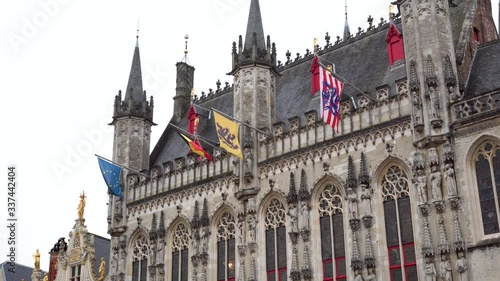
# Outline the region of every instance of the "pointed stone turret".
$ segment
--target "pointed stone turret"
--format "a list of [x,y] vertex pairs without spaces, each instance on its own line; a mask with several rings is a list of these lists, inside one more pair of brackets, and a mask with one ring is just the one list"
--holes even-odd
[[355,176],[353,160],[351,156],[349,156],[348,159],[348,174],[346,182],[346,190],[348,190],[350,188],[355,189],[357,184],[357,180]]
[[208,227],[210,221],[208,215],[208,208],[207,199],[205,198],[203,203],[202,214],[200,219],[200,223],[202,227]]
[[310,194],[307,185],[306,173],[304,169],[301,170],[301,175],[299,193],[299,200],[302,201],[309,201],[310,197]]
[[348,40],[351,36],[350,30],[348,22],[348,19],[347,14],[348,16],[347,9],[347,0],[346,0],[345,9],[345,23],[343,37],[343,41],[344,41]]
[[160,238],[161,239],[165,237],[166,230],[165,227],[164,218],[164,214],[162,210],[160,213],[160,219],[158,229],[158,238]]
[[287,196],[287,203],[289,204],[293,203],[297,203],[298,199],[298,195],[297,195],[295,183],[294,176],[293,172],[290,172],[290,181],[289,192]]
[[193,213],[193,217],[191,223],[191,225],[192,229],[196,229],[198,228],[200,224],[199,215],[199,206],[198,201],[195,201],[194,209]]
[[156,215],[154,212],[152,216],[152,221],[151,228],[149,232],[150,241],[151,240],[156,240],[157,236],[156,216]]
[[252,49],[254,42],[257,47],[263,50],[265,49],[265,37],[263,29],[262,18],[261,16],[259,0],[251,0],[249,15],[248,19],[246,35],[245,40],[245,44],[244,46],[246,50]]
[[144,98],[143,91],[142,76],[140,56],[138,38],[137,39],[133,57],[127,88],[126,90],[125,101],[131,100],[134,102],[142,102]]
[[362,185],[366,185],[368,188],[369,182],[369,176],[366,161],[364,152],[361,152],[360,169],[359,175],[358,177],[359,183]]

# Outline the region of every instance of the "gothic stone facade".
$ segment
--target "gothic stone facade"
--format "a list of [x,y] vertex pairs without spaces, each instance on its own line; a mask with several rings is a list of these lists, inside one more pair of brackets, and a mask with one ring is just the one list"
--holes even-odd
[[[269,132],[265,134],[243,127],[239,136],[245,158],[241,160],[219,150],[212,150],[214,161],[210,162],[188,153],[188,148],[171,127],[167,127],[150,155],[149,136],[153,120],[153,99],[147,100],[142,88],[139,53],[137,45],[125,98],[116,96],[113,123],[115,127],[114,160],[151,177],[126,171],[122,174],[124,198],[110,197],[108,224],[112,238],[110,279],[116,281],[147,280],[151,281],[178,280],[427,280],[498,280],[498,260],[500,256],[500,75],[498,71],[500,45],[487,0],[402,0],[398,1],[400,16],[378,24],[369,19],[367,28],[331,43],[327,33],[326,45],[317,47],[322,60],[335,62],[338,73],[364,92],[360,93],[346,85],[344,93],[356,96],[356,108],[349,98],[342,99],[339,131],[335,132],[321,120],[318,109],[320,93],[311,94],[311,52],[292,58],[288,51],[286,63],[277,60],[276,47],[264,34],[258,0],[252,0],[246,35],[233,44],[232,65],[233,86],[217,84],[217,89],[194,99],[199,115],[198,135],[216,141],[215,126],[202,109],[212,107]],[[194,68],[181,61],[177,66],[178,75],[172,124],[186,129]]]

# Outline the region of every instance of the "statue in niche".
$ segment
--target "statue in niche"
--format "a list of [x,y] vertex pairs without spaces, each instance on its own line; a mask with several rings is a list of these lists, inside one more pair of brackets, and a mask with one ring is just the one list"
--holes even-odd
[[439,99],[438,95],[436,92],[435,88],[432,86],[430,86],[429,89],[429,94],[431,101],[431,115],[433,120],[440,119],[440,118],[439,109],[440,111]]
[[239,234],[239,244],[242,245],[244,244],[245,240],[244,234],[245,236],[244,229],[244,223],[242,219],[240,219],[239,221],[238,219],[237,227]]
[[199,238],[197,234],[198,230],[197,229],[193,229],[191,232],[191,243],[193,251],[193,256],[199,255],[198,254],[199,246],[198,242],[198,238]]
[[251,173],[253,165],[252,167],[252,164],[253,156],[251,150],[251,148],[245,148],[244,154],[245,166],[245,173]]
[[157,251],[156,247],[156,243],[152,242],[150,246],[150,262],[153,266],[156,262],[156,255]]
[[203,253],[207,253],[208,251],[208,242],[209,234],[208,227],[203,227],[201,231],[201,251],[199,252]]
[[115,203],[115,214],[121,214],[122,212],[122,203],[121,199],[117,197]]
[[[161,240],[160,238],[159,245],[157,252],[157,261],[162,264],[163,264],[164,260],[164,252],[165,244],[162,238]],[[196,249],[195,247],[193,250]]]
[[355,277],[354,281],[364,281],[362,277],[362,275],[360,271],[361,270],[355,270]]
[[421,124],[423,123],[422,110],[422,103],[420,97],[420,96],[417,91],[412,91],[413,105],[414,109],[414,113],[415,123],[417,124]]
[[467,272],[468,268],[468,263],[466,258],[465,257],[463,252],[458,252],[458,259],[456,263],[456,269],[459,274],[460,278],[460,280],[458,281],[467,281],[469,280]]
[[452,102],[455,101],[460,100],[461,98],[461,96],[455,92],[455,88],[454,87],[450,85],[448,88],[448,93],[449,91],[450,98]]
[[418,170],[417,175],[415,182],[416,188],[417,186],[417,190],[419,197],[419,202],[421,203],[425,203],[427,202],[427,198],[426,187],[427,189],[426,177],[423,172],[423,170]]
[[367,185],[363,184],[361,185],[362,191],[361,195],[362,205],[362,210],[364,215],[371,215],[371,189],[367,188]]
[[251,242],[255,242],[256,240],[256,221],[254,216],[253,215],[249,215],[248,218],[248,225],[250,237]]
[[348,207],[350,218],[356,218],[357,216],[358,209],[357,202],[357,195],[353,190],[352,188],[348,188],[348,193],[346,197],[346,198],[348,202]]
[[233,157],[232,163],[234,168],[233,172],[234,176],[239,177],[240,173],[239,166],[240,168],[240,159],[236,158],[238,157]]
[[430,179],[432,191],[432,196],[435,201],[439,201],[442,200],[442,194],[441,190],[442,180],[441,172],[439,171],[438,170],[437,166],[432,166],[431,170]]
[[113,254],[113,255],[110,262],[111,266],[111,267],[115,273],[117,271],[118,261],[116,254]]
[[377,279],[375,274],[374,269],[375,268],[371,267],[369,268],[368,269],[368,275],[366,281],[376,281]]
[[440,269],[440,275],[443,281],[452,281],[452,274],[451,270],[452,270],[450,260],[444,255],[441,256]]
[[430,258],[426,258],[425,269],[425,281],[436,281],[436,269],[435,265]]
[[98,270],[99,274],[99,280],[104,280],[105,269],[106,265],[105,267],[105,262],[104,257],[101,257],[101,260],[100,265]]
[[454,165],[450,163],[445,165],[445,179],[447,187],[448,193],[448,197],[455,197],[458,195],[457,190],[457,188],[455,178],[455,172],[453,166]]
[[298,232],[298,212],[297,207],[295,203],[291,203],[288,210],[288,213],[287,213],[290,218],[291,226],[291,231],[294,232]]
[[302,201],[301,204],[301,213],[302,229],[305,230],[309,230],[310,219],[309,212],[309,206],[307,202],[306,201]]

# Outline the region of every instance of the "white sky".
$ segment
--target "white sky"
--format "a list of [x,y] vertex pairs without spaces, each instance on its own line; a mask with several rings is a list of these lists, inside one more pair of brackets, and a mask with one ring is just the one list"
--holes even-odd
[[[58,238],[67,236],[77,217],[77,207],[82,189],[88,195],[85,216],[89,232],[107,237],[107,192],[94,153],[111,159],[113,128],[105,125],[111,121],[114,97],[120,89],[125,90],[130,69],[135,42],[137,18],[140,18],[140,51],[145,91],[155,99],[154,121],[160,125],[153,128],[151,150],[156,143],[172,114],[172,98],[175,93],[175,64],[183,58],[184,34],[189,33],[189,60],[195,68],[195,88],[198,95],[209,88],[215,89],[216,80],[232,82],[232,78],[225,75],[231,68],[231,46],[241,33],[244,38],[250,0],[187,0],[183,1],[77,0],[25,0],[21,1],[2,1],[0,12],[0,95],[2,100],[0,140],[0,163],[3,171],[0,176],[3,187],[0,192],[0,262],[7,260],[7,183],[7,165],[16,164],[18,169],[17,204],[17,263],[33,266],[32,254],[38,247],[42,253],[41,268],[47,271],[49,262],[48,252]],[[332,38],[342,34],[344,23],[344,0],[312,0],[306,1],[260,0],[264,31],[276,43],[279,60],[286,61],[285,53],[289,48],[293,59],[298,51],[304,55],[306,48],[311,48],[314,37],[318,37],[323,47],[325,32],[329,31]],[[351,32],[356,33],[358,25],[365,29],[367,16],[372,14],[377,25],[381,16],[386,18],[389,0],[349,0],[349,21]],[[58,176],[53,165],[63,166],[68,169]],[[496,22],[498,13],[498,4],[494,0],[493,13]],[[52,2],[48,10],[43,4]]]

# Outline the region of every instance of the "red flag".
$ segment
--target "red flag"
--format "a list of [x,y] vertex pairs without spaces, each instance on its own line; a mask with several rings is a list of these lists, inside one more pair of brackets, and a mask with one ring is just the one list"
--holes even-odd
[[321,116],[325,123],[329,124],[338,133],[338,126],[340,119],[340,104],[341,94],[344,84],[337,79],[327,70],[319,66],[319,81],[318,85],[321,89],[320,108]]
[[190,134],[194,134],[198,131],[199,117],[194,107],[194,105],[191,105],[188,111],[187,118],[188,116],[188,131]]
[[210,161],[213,161],[210,155],[204,150],[202,148],[197,139],[193,140],[183,134],[178,132],[179,134],[182,138],[188,145],[189,146],[191,151],[196,154],[200,156],[204,157]]
[[320,67],[319,60],[318,56],[315,55],[312,63],[310,69],[311,74],[312,72],[312,95],[313,95],[318,91],[320,90],[319,83],[319,71]]

